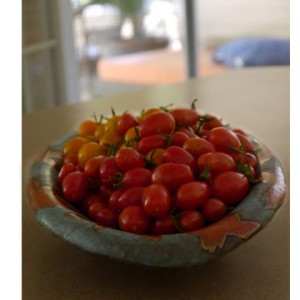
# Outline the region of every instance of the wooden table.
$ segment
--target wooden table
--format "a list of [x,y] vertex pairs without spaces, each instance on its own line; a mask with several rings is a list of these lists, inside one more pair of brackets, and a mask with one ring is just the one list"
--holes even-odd
[[[147,268],[119,263],[85,253],[53,236],[37,224],[28,205],[27,199],[23,198],[23,299],[37,300],[70,299],[217,299],[244,300],[251,299],[289,299],[289,195],[286,202],[268,227],[249,241],[226,256],[209,264],[189,269],[178,269],[172,270]],[[40,151],[47,143],[59,138],[77,127],[80,121],[90,116],[94,111],[99,114],[109,114],[112,106],[119,113],[127,109],[137,111],[143,108],[173,103],[177,105],[189,105],[193,99],[198,98],[198,107],[200,112],[212,112],[223,117],[224,121],[250,131],[272,148],[284,166],[288,185],[289,183],[289,67],[271,67],[228,72],[215,77],[193,80],[177,84],[144,89],[126,94],[98,99],[87,103],[60,107],[23,116],[23,181],[26,182],[28,168],[34,155]]]

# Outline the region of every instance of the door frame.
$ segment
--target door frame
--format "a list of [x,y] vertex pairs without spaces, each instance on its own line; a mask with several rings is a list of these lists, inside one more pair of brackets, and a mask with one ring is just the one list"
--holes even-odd
[[52,86],[55,86],[55,95],[53,103],[44,103],[42,106],[49,107],[66,104],[77,103],[79,100],[79,75],[78,66],[75,54],[73,24],[73,17],[71,4],[69,0],[52,0],[46,3],[49,5],[47,13],[51,22],[50,26],[53,33],[53,37],[30,45],[22,46],[22,73],[23,95],[23,112],[31,112],[36,110],[32,100],[32,92],[30,84],[30,77],[28,59],[28,55],[38,53],[45,51],[53,50],[54,55],[51,57],[53,65],[53,75],[52,77],[54,81]]

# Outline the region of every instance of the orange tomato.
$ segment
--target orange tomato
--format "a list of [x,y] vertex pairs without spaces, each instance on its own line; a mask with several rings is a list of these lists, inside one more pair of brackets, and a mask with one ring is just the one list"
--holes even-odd
[[149,152],[146,157],[147,161],[148,161],[152,164],[156,166],[160,165],[162,162],[162,158],[165,151],[166,150],[162,148],[158,148]]
[[66,156],[72,153],[77,155],[79,150],[82,146],[88,142],[88,140],[82,137],[75,137],[66,142],[64,146],[63,151],[64,156]]
[[95,131],[97,127],[97,123],[95,121],[89,120],[85,120],[87,121],[83,121],[80,125],[79,124],[78,135],[82,137],[87,137],[89,138],[94,136]]

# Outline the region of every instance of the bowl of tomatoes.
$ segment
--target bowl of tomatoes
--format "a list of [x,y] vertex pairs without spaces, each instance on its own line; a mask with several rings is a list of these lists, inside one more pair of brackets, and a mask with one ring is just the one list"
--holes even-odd
[[252,135],[241,129],[228,126],[216,115],[198,113],[194,101],[191,107],[167,107],[151,108],[136,114],[128,112],[118,114],[112,109],[112,115],[81,121],[76,131],[49,145],[36,158],[31,168],[27,189],[30,205],[38,222],[54,234],[82,250],[121,261],[156,267],[186,267],[206,263],[230,252],[247,241],[268,225],[283,203],[286,187],[283,169],[279,161],[268,147]]

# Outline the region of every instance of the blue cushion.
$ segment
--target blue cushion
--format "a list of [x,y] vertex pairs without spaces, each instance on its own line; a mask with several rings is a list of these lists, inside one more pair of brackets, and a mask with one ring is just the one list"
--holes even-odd
[[220,63],[226,65],[232,68],[238,68],[248,66],[255,66],[278,65],[290,65],[290,41],[285,39],[261,38],[246,38],[244,39],[240,39],[228,42],[220,46],[213,54],[213,62]]

